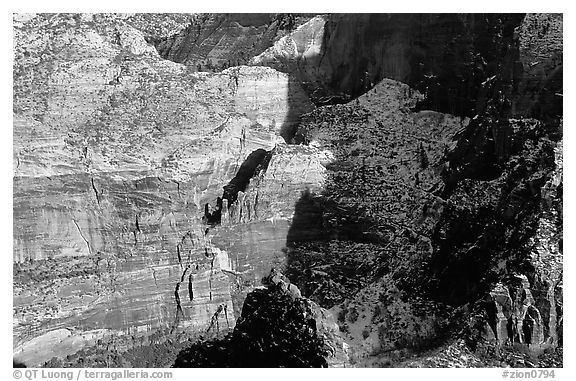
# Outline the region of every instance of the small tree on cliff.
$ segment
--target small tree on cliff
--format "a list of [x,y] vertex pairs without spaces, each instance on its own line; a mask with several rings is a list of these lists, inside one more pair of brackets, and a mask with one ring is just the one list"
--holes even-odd
[[427,168],[429,164],[429,160],[426,152],[424,148],[422,143],[421,142],[419,148],[418,153],[418,157],[420,166],[422,169],[426,169]]

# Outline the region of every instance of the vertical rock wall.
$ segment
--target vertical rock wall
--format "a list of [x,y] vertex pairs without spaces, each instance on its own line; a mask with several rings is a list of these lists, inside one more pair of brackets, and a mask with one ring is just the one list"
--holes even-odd
[[[299,86],[282,73],[269,68],[237,67],[219,74],[191,73],[185,66],[161,59],[140,31],[119,15],[38,15],[24,21],[15,21],[14,153],[14,184],[15,342],[22,359],[37,364],[48,359],[23,349],[26,341],[60,327],[75,326],[78,330],[105,329],[122,332],[152,331],[159,327],[207,326],[220,305],[228,305],[233,325],[234,316],[228,277],[222,270],[231,270],[226,253],[214,248],[201,220],[203,204],[218,194],[250,153],[258,149],[270,150],[283,139],[280,133],[297,122],[291,115],[309,110],[312,106]],[[55,265],[63,269],[46,275],[43,269]],[[72,349],[64,345],[53,349],[53,354]],[[82,284],[78,291],[73,291],[74,284]]]

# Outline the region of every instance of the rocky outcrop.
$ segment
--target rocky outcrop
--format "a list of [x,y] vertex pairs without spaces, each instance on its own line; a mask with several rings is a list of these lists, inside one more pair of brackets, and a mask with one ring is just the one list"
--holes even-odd
[[[544,321],[539,311],[535,306],[535,300],[530,290],[530,285],[526,276],[517,276],[511,280],[507,280],[507,284],[514,284],[509,288],[505,288],[502,284],[498,284],[490,293],[490,295],[494,301],[495,311],[496,314],[491,322],[493,336],[501,343],[513,343],[538,344],[545,343],[548,337],[545,338],[544,330]],[[547,324],[546,328],[547,334],[550,328]]]
[[194,344],[181,352],[175,362],[174,367],[205,367],[209,366],[226,367],[313,367],[342,366],[347,363],[346,345],[338,335],[338,327],[329,312],[321,308],[314,303],[302,297],[298,288],[279,272],[273,271],[261,281],[266,288],[258,288],[248,294],[244,303],[241,315],[232,334],[223,339]]
[[560,228],[562,208],[562,198],[560,194],[562,187],[562,140],[554,149],[554,169],[545,185],[541,189],[541,204],[535,233],[528,241],[527,248],[531,251],[529,258],[524,258],[526,265],[522,273],[514,274],[506,278],[493,289],[487,302],[488,323],[492,330],[487,330],[489,339],[493,336],[498,342],[530,344],[538,350],[562,344],[562,248],[561,244],[562,236]]

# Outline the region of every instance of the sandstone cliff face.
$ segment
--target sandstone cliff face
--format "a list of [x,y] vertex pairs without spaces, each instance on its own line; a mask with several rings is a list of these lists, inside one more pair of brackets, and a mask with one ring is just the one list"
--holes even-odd
[[[562,17],[553,15],[328,15],[297,19],[257,16],[251,21],[232,15],[203,15],[186,18],[129,15],[57,16],[39,15],[15,20],[14,167],[15,357],[31,365],[90,346],[95,356],[111,347],[134,364],[155,365],[137,360],[138,342],[165,335],[161,345],[175,355],[183,345],[170,333],[233,329],[245,298],[272,268],[281,268],[306,297],[333,312],[350,347],[350,357],[333,365],[425,365],[401,362],[409,355],[450,342],[431,363],[446,364],[442,357],[477,348],[467,367],[486,363],[479,351],[505,345],[529,346],[533,356],[562,341],[562,144],[561,139]],[[196,72],[203,59],[215,62],[209,71],[234,66],[217,73]],[[110,335],[125,332],[120,344],[110,344]]]
[[[213,247],[200,219],[205,201],[212,201],[250,153],[257,149],[271,150],[282,138],[281,133],[295,122],[289,113],[310,111],[312,105],[297,83],[291,83],[287,75],[267,68],[236,67],[215,75],[191,73],[185,66],[161,59],[140,32],[118,18],[102,15],[83,18],[65,15],[39,16],[15,24],[14,151],[14,235],[16,344],[55,328],[71,325],[89,329],[138,330],[176,324],[181,313],[174,294],[179,294],[185,320],[193,324],[206,325],[219,304],[231,303],[227,277],[220,269],[230,269],[227,254]],[[40,284],[22,275],[40,273],[53,264],[65,267],[52,276],[41,277]]]

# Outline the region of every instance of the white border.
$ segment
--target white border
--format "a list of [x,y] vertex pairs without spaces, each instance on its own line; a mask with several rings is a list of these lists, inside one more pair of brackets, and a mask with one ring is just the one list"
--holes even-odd
[[[516,2],[499,0],[459,1],[432,0],[426,1],[388,1],[384,0],[339,2],[323,0],[293,0],[282,3],[275,1],[241,1],[223,0],[198,2],[192,0],[176,2],[160,1],[152,2],[103,0],[85,3],[60,1],[21,1],[2,4],[7,10],[1,14],[3,52],[8,59],[2,60],[2,114],[7,119],[0,129],[2,145],[0,167],[3,184],[0,188],[2,217],[0,227],[2,254],[1,279],[5,281],[0,293],[3,306],[1,314],[2,366],[4,371],[0,373],[6,379],[12,379],[12,308],[12,291],[11,287],[12,271],[12,129],[11,125],[12,104],[12,13],[39,12],[166,12],[188,13],[223,12],[229,13],[240,12],[274,13],[287,12],[312,13],[336,13],[381,12],[412,13],[443,12],[455,13],[466,12],[537,12],[564,13],[564,60],[568,69],[564,72],[565,84],[574,84],[573,43],[575,19],[566,2],[526,0]],[[422,380],[432,379],[449,380],[501,380],[502,369],[355,369],[353,375],[351,370],[304,370],[300,369],[280,370],[221,369],[191,370],[174,369],[174,379],[208,378],[229,376],[235,379],[269,377],[286,381],[304,375],[311,378],[320,377],[365,377],[372,380],[412,378]],[[574,290],[574,284],[571,277],[574,267],[573,217],[574,203],[570,196],[573,186],[574,151],[572,151],[574,138],[573,107],[565,108],[564,123],[564,166],[567,175],[564,180],[565,198],[564,216],[565,220],[564,267],[564,318],[566,322],[564,326],[565,357],[564,368],[557,371],[555,380],[575,379],[569,376],[574,368],[574,310],[571,300]],[[565,105],[573,105],[573,86],[564,86]]]

